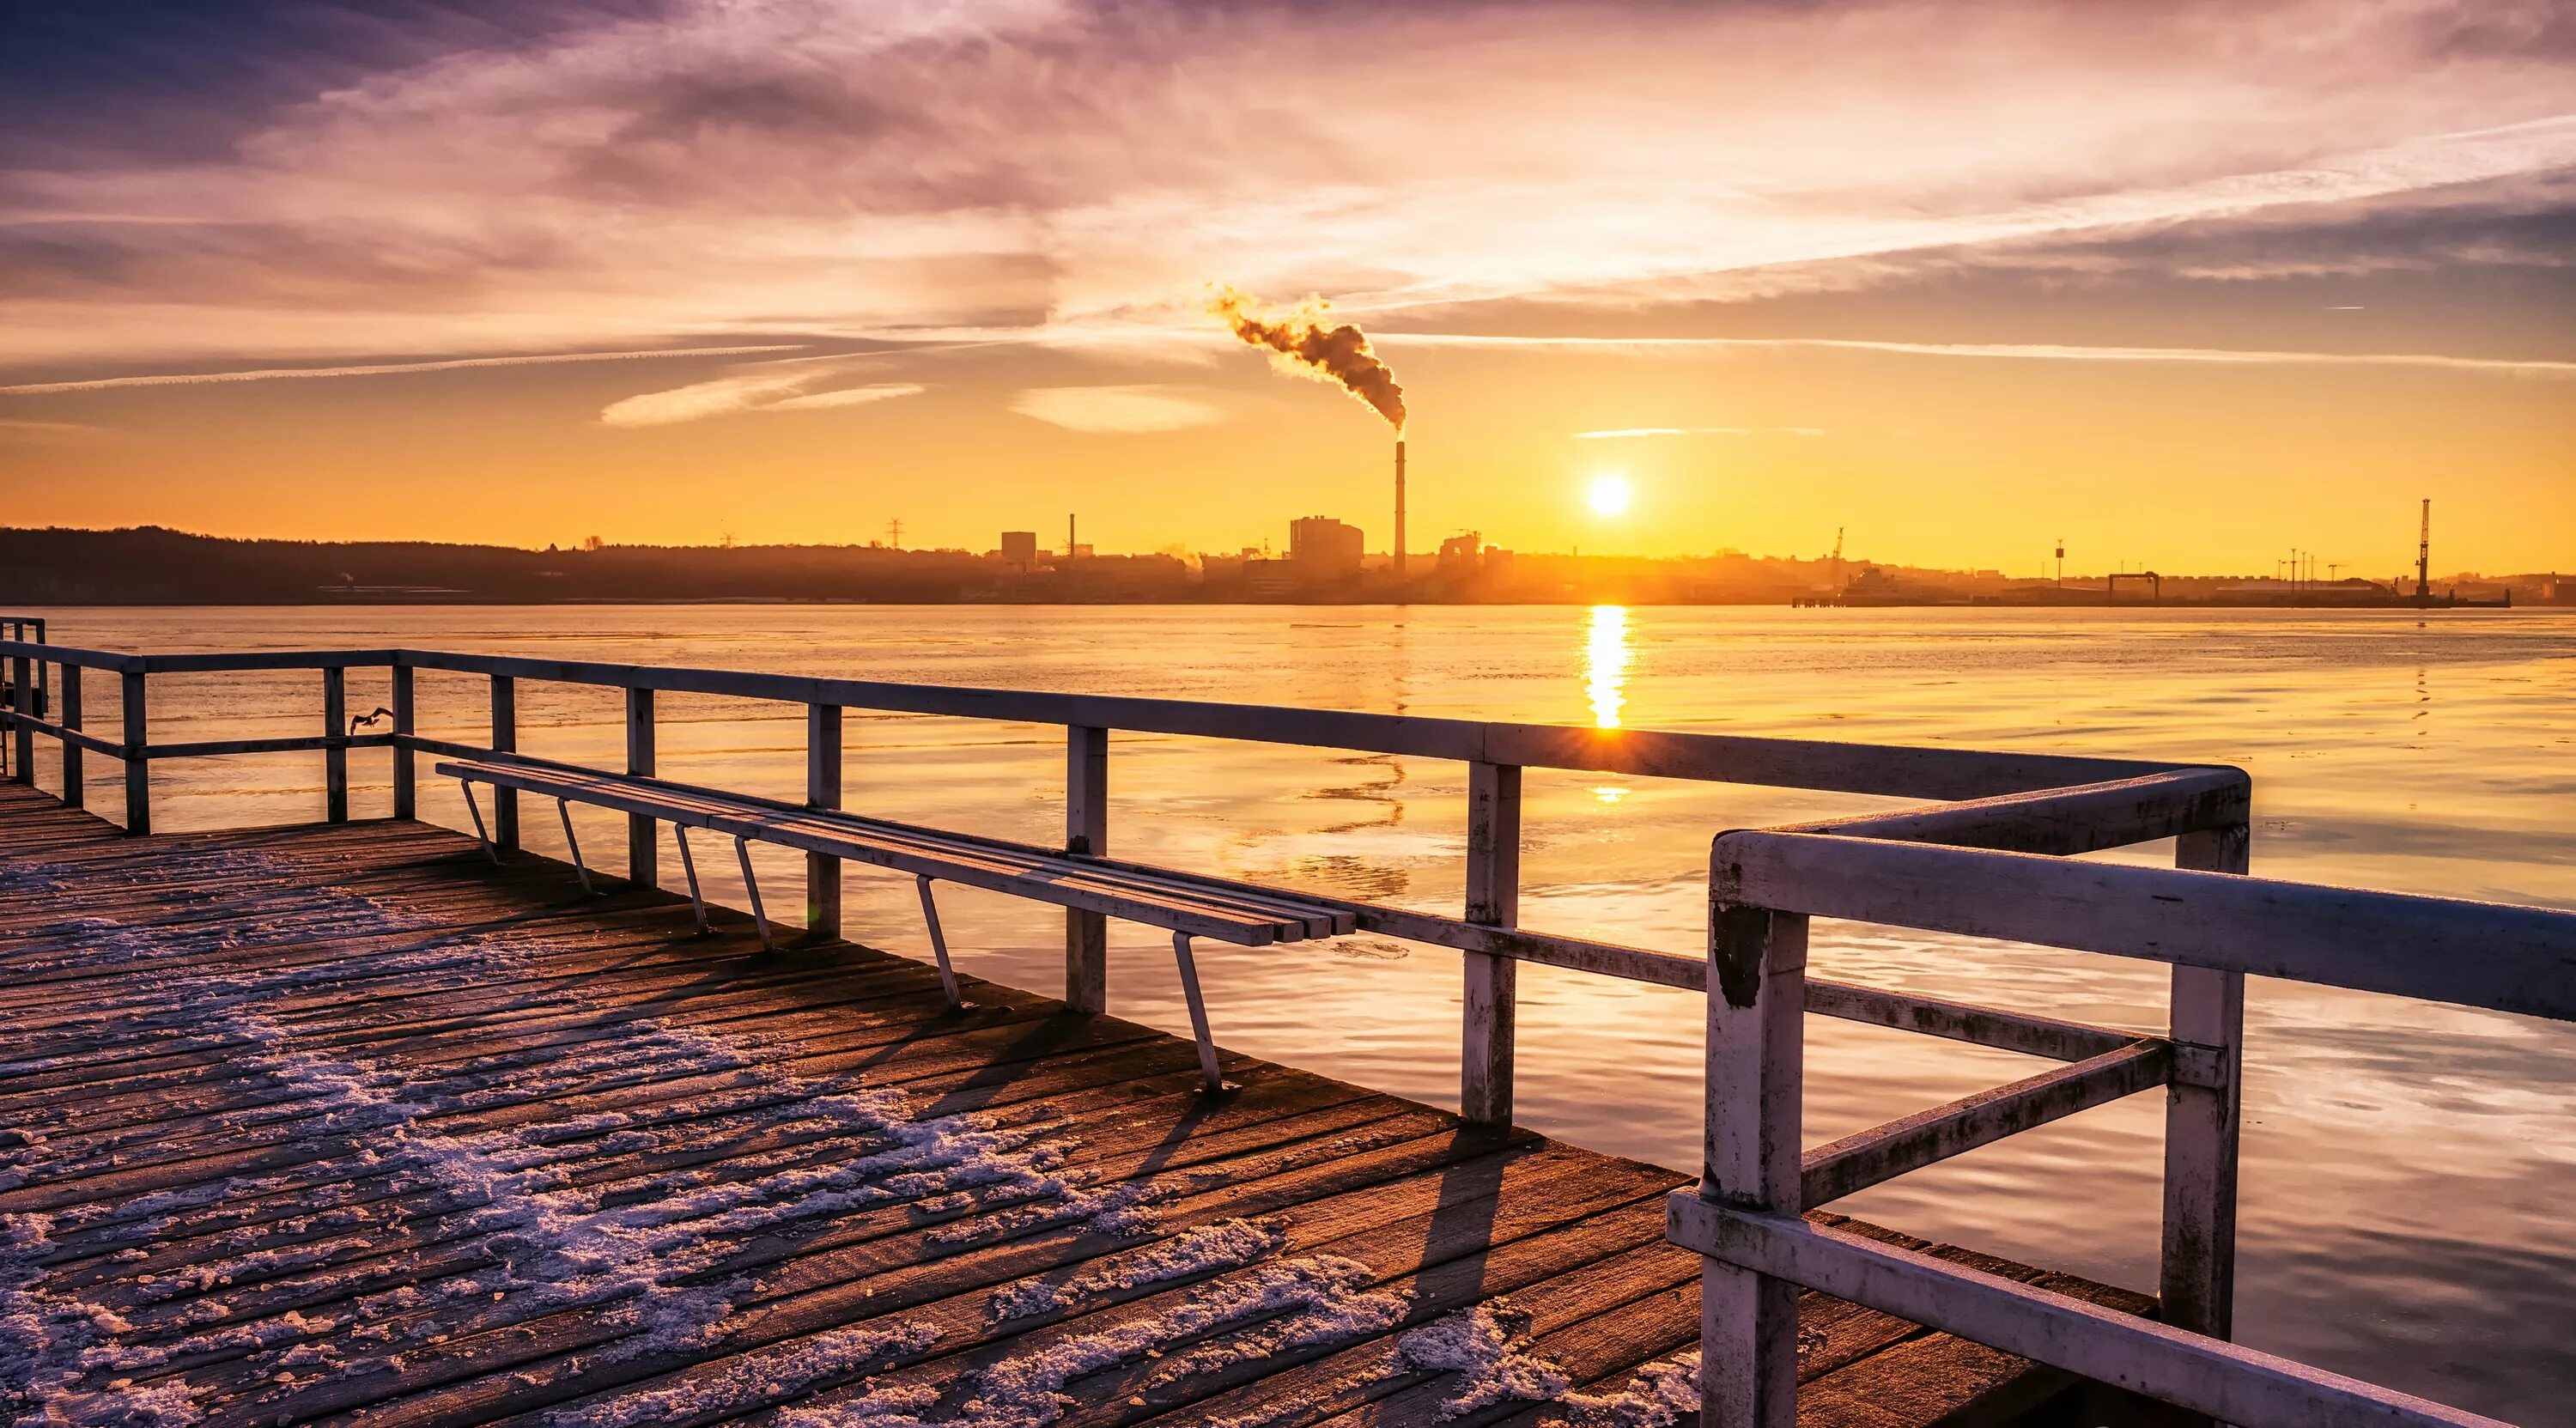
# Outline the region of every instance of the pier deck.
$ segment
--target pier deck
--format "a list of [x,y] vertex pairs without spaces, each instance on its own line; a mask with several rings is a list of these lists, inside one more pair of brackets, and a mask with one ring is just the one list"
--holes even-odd
[[[986,982],[951,1012],[929,967],[842,941],[762,953],[746,917],[722,913],[701,937],[684,899],[646,890],[579,898],[567,867],[523,854],[495,869],[469,837],[408,820],[137,838],[24,786],[0,786],[0,1407],[82,1421],[421,1424],[643,1424],[1696,1422],[1697,1394],[1672,1367],[1697,1348],[1700,1254],[1665,1242],[1665,1194],[1689,1178],[1238,1055],[1224,1059],[1232,1094],[1203,1099],[1189,1041]],[[2015,1421],[2074,1388],[2064,1374],[1811,1291],[1800,1300],[1800,1422],[1873,1427]],[[2139,1313],[2148,1299],[1942,1247],[1941,1255]]]

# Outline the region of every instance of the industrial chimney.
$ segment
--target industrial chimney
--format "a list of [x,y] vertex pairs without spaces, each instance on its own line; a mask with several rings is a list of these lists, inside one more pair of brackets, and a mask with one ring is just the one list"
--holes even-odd
[[1404,580],[1406,572],[1405,442],[1400,436],[1395,444],[1395,490],[1393,554],[1392,567],[1394,576],[1399,585]]

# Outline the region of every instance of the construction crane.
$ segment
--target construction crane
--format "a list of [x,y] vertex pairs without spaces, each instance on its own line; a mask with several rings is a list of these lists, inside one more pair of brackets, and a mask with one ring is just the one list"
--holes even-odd
[[2422,500],[2421,522],[2419,530],[2419,545],[2418,576],[2416,584],[2415,595],[2419,601],[2429,599],[2429,497]]
[[1834,587],[1838,590],[1844,585],[1843,570],[1844,528],[1838,527],[1836,542],[1831,555]]

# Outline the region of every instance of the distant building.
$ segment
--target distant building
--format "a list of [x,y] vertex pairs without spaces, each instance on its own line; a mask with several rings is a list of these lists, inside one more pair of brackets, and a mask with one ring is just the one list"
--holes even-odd
[[1037,562],[1037,537],[1033,531],[1003,531],[1001,535],[1001,555],[1004,564],[1011,569],[1026,571],[1034,569]]
[[1364,552],[1363,530],[1329,517],[1314,516],[1291,521],[1289,560],[1310,578],[1330,580],[1356,577],[1361,569]]
[[1279,600],[1292,598],[1313,583],[1311,576],[1303,572],[1303,568],[1292,560],[1250,558],[1243,561],[1241,567],[1243,594],[1252,600]]
[[1437,569],[1444,574],[1471,574],[1479,567],[1482,550],[1481,533],[1469,532],[1442,540],[1437,557]]

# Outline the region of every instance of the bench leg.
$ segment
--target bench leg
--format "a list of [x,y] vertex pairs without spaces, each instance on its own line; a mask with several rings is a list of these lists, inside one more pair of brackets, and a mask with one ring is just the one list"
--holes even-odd
[[1174,944],[1178,969],[1207,1092],[1214,1093],[1224,1089],[1194,962],[1189,934],[1175,931]]
[[500,865],[500,858],[496,847],[488,832],[477,801],[471,790],[471,781],[460,779],[459,784],[473,821],[479,843],[495,866]]
[[676,822],[671,825],[686,878],[700,935],[706,935],[710,930],[700,886],[686,832],[686,826]]
[[917,887],[929,935],[945,995],[952,1008],[962,1009],[963,1003],[960,995],[933,895],[931,877],[917,874]]
[[739,864],[746,886],[761,944],[764,950],[773,950],[774,946],[770,929],[748,851],[747,839],[738,835],[735,839]]
[[595,891],[584,862],[569,814],[568,800],[559,798],[557,802],[562,825],[584,895],[595,895]]

